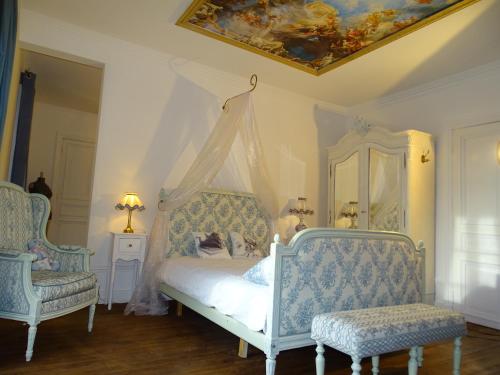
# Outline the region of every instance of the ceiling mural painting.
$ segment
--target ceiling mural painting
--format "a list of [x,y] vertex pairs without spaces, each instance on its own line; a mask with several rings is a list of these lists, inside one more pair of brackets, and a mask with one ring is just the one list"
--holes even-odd
[[479,0],[195,0],[178,21],[178,25],[279,61],[316,75],[324,73],[440,18]]

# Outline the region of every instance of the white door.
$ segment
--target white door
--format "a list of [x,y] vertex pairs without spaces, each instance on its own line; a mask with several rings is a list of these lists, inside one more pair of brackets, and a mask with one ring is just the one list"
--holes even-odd
[[453,184],[454,242],[452,280],[454,287],[454,302],[456,307],[468,316],[469,321],[499,329],[500,325],[500,123],[493,123],[484,125],[454,130],[454,146],[453,165],[454,177]]
[[87,241],[89,216],[95,151],[95,141],[72,136],[58,135],[54,165],[52,211],[52,219],[49,226],[48,237],[50,241],[56,244],[64,244],[86,246]]

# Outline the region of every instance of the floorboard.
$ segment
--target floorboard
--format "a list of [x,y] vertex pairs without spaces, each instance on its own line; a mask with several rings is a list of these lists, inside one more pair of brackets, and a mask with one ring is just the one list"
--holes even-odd
[[[179,318],[174,314],[160,317],[123,316],[124,305],[114,304],[111,312],[102,305],[97,308],[93,334],[86,333],[87,310],[83,310],[67,316],[41,323],[38,330],[32,362],[26,364],[24,357],[27,334],[27,327],[18,322],[0,319],[0,374],[48,374],[52,375],[67,374],[116,374],[243,375],[265,374],[265,357],[262,352],[250,346],[247,360],[237,357],[239,339],[186,308],[183,317]],[[463,340],[463,375],[500,375],[500,332],[475,325],[469,325],[469,335]],[[315,374],[314,363],[315,352],[313,346],[284,352],[278,356],[276,375]],[[451,374],[452,343],[440,343],[425,348],[424,367],[419,370],[419,375],[434,375]],[[381,373],[385,375],[406,375],[408,357],[406,351],[381,356]],[[334,350],[326,349],[326,375],[350,374],[350,358]],[[363,361],[363,374],[371,374],[369,361]]]

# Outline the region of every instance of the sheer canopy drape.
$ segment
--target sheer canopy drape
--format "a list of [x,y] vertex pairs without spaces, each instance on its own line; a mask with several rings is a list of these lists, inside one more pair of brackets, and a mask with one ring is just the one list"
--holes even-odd
[[276,196],[269,181],[269,175],[264,158],[254,114],[250,93],[246,93],[230,100],[221,115],[199,154],[177,187],[170,192],[167,197],[160,205],[154,221],[148,247],[148,251],[141,278],[125,311],[126,315],[132,312],[138,315],[159,315],[167,313],[167,305],[160,295],[158,290],[159,282],[156,277],[157,270],[168,251],[168,241],[171,212],[186,203],[196,194],[209,186],[223,166],[230,152],[237,135],[240,134],[245,151],[251,185],[253,192],[270,215],[274,222],[278,216],[278,206]]

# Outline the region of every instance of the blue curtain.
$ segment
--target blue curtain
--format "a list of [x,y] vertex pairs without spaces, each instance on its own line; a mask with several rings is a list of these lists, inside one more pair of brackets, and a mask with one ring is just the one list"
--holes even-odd
[[12,70],[14,56],[16,43],[17,21],[17,0],[0,0],[0,143],[2,139],[6,114]]
[[21,85],[20,90],[20,97],[18,111],[18,120],[16,130],[16,134],[12,164],[12,168],[11,172],[10,181],[24,188],[27,188],[27,177],[29,154],[29,149],[31,130],[31,125],[33,112],[35,93],[35,88],[36,74],[27,71],[22,73],[20,81]]

